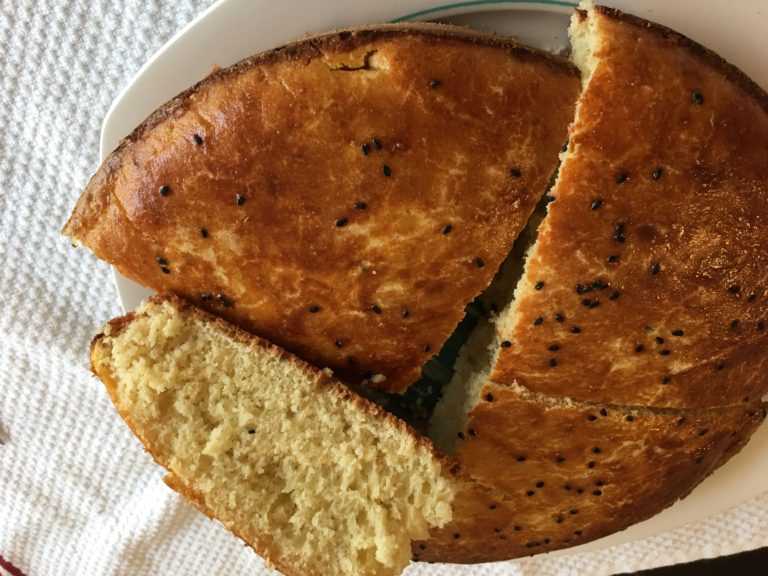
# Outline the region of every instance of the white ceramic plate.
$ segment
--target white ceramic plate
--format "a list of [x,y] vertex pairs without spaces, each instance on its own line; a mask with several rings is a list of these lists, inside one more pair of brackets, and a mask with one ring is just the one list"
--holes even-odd
[[[397,20],[436,20],[468,25],[516,36],[527,43],[550,50],[559,50],[567,45],[567,25],[574,3],[556,0],[522,1],[485,0],[445,3],[438,0],[394,0],[390,1],[328,0],[321,3],[308,0],[219,0],[173,38],[148,61],[114,102],[102,124],[101,155],[104,159],[127,134],[157,107],[208,74],[214,65],[227,66],[254,53],[286,43],[304,35],[341,27]],[[696,0],[604,0],[610,5],[671,27],[691,37],[740,67],[763,87],[768,87],[768,66],[764,57],[768,52],[768,5],[762,0],[743,0],[738,3]],[[614,535],[566,551],[583,551],[636,540],[691,523],[727,509],[768,490],[768,426],[763,426],[745,449],[699,486],[689,497],[653,518]],[[149,292],[115,273],[116,284],[123,307],[132,310]]]

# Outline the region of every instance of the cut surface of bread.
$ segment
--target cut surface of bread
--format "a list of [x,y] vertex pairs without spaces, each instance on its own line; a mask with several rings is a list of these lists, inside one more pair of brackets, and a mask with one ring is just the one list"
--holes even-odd
[[173,297],[152,298],[135,312],[112,321],[91,345],[92,370],[102,379],[116,408],[156,461],[170,471],[166,482],[212,518],[216,518],[287,575],[398,574],[411,559],[411,540],[427,538],[429,526],[444,526],[451,518],[451,503],[455,489],[452,467],[434,453],[430,443],[412,432],[404,424],[304,362]]
[[571,34],[575,59],[585,74],[585,85],[551,202],[512,306],[501,316],[500,333],[512,345],[499,351],[492,378],[499,383],[517,383],[542,393],[588,401],[664,407],[714,407],[758,400],[768,389],[768,330],[768,161],[768,96],[736,69],[694,42],[670,30],[608,8],[586,6],[572,19]]
[[64,231],[133,280],[156,291],[170,291],[351,381],[398,392],[419,378],[420,367],[438,351],[462,318],[464,306],[486,287],[529,216],[555,168],[581,84],[577,70],[565,61],[497,36],[444,25],[410,24],[378,26],[323,35],[261,54],[217,72],[156,111],[110,155],[88,185]]

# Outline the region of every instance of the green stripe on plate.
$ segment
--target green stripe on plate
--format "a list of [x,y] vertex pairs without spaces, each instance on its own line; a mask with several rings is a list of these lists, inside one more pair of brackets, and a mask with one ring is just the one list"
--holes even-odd
[[401,22],[447,10],[472,6],[499,4],[535,4],[566,7],[573,8],[577,7],[578,3],[559,0],[467,0],[465,1],[442,5],[422,10],[395,19],[390,22]]

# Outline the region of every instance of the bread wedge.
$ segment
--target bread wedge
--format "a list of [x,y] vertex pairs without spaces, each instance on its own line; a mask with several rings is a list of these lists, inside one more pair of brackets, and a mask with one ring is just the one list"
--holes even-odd
[[609,8],[584,4],[571,21],[572,56],[583,72],[584,87],[549,208],[510,308],[500,316],[500,338],[513,344],[499,352],[492,379],[499,383],[518,383],[543,394],[576,398],[586,401],[662,407],[716,407],[757,400],[768,391],[768,165],[768,95],[741,72],[710,51],[671,30]]
[[380,25],[331,33],[262,53],[215,73],[158,109],[106,159],[84,192],[63,232],[133,280],[154,290],[173,292],[351,382],[399,392],[419,378],[421,366],[439,350],[463,316],[464,306],[487,286],[554,172],[579,89],[579,72],[566,61],[498,36],[437,24]]
[[401,422],[297,358],[172,296],[151,298],[135,312],[110,322],[91,345],[92,369],[104,383],[116,409],[156,461],[169,471],[166,482],[210,517],[220,521],[286,575],[398,575],[411,559],[411,540],[427,538],[429,527],[445,525],[451,518],[451,502],[456,491],[454,466],[434,452],[431,444]]

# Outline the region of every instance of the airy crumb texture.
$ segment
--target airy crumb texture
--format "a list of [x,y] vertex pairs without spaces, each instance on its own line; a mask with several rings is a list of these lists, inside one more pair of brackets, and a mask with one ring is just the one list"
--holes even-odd
[[116,407],[156,460],[171,472],[168,483],[220,521],[286,573],[315,575],[352,574],[370,575],[397,574],[410,562],[410,540],[427,538],[430,525],[442,526],[450,520],[453,480],[429,445],[398,421],[286,353],[235,330],[174,299],[147,302],[135,314],[112,322],[94,342],[92,350],[93,369],[105,382]]

